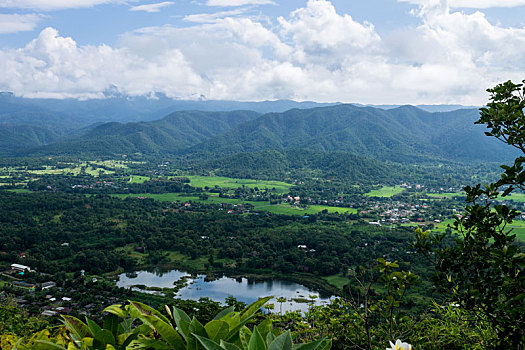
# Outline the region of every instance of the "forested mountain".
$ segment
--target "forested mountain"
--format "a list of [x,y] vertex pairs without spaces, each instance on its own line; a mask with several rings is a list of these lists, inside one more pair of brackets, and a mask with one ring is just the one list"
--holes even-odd
[[[297,102],[289,100],[254,102],[219,101],[194,101],[176,100],[169,98],[162,94],[146,97],[131,97],[122,95],[115,89],[106,91],[105,98],[83,100],[71,99],[35,99],[18,97],[8,92],[0,92],[0,128],[4,129],[7,124],[11,129],[15,126],[18,131],[5,136],[0,142],[8,144],[7,148],[0,149],[1,154],[10,154],[14,151],[24,152],[28,148],[40,146],[57,140],[57,138],[47,138],[45,142],[36,139],[32,141],[25,135],[33,133],[35,127],[42,128],[41,132],[61,136],[65,135],[76,136],[83,134],[100,124],[111,122],[136,122],[157,120],[177,111],[199,110],[204,111],[224,111],[247,110],[263,113],[272,112],[282,112],[292,108],[308,108],[331,105],[312,102]],[[118,146],[113,153],[121,153],[127,149],[135,149],[124,140],[117,140]],[[144,140],[145,152],[149,152],[157,147]],[[2,135],[8,132],[2,129]],[[113,147],[110,143],[106,147]]]
[[151,154],[166,153],[175,154],[188,147],[202,142],[207,139],[222,133],[239,124],[256,118],[260,114],[251,111],[216,112],[187,111],[173,113],[160,120],[149,122],[126,123],[124,124],[115,122],[102,124],[92,129],[82,136],[40,148],[35,153],[67,154],[69,155],[82,154],[107,155],[140,153]]
[[443,113],[429,113],[412,106],[405,106],[389,110],[385,110],[369,107],[358,107],[350,105],[335,106],[302,110],[295,109],[282,113],[270,113],[262,116],[253,121],[241,124],[225,133],[189,149],[191,153],[204,153],[235,154],[245,152],[255,152],[267,149],[278,149],[301,148],[319,151],[344,151],[382,160],[413,162],[441,159],[454,160],[499,160],[513,157],[514,153],[496,140],[485,137],[483,127],[472,124],[478,117],[478,111],[466,109]]
[[60,136],[48,129],[35,126],[0,125],[0,156],[11,155],[18,150],[30,147],[34,147],[36,145],[44,145],[56,141]]
[[[338,151],[380,160],[414,163],[440,160],[451,161],[498,161],[515,158],[515,153],[496,140],[484,136],[484,127],[473,124],[478,117],[477,109],[462,109],[449,112],[430,113],[411,106],[404,106],[387,110],[377,108],[338,104],[332,106],[307,109],[292,109],[282,113],[269,113],[261,115],[253,111],[212,112],[194,111],[175,112],[162,119],[148,122],[102,123],[75,129],[65,123],[63,128],[52,127],[61,123],[61,117],[48,118],[48,128],[22,127],[4,123],[3,129],[10,125],[9,131],[3,130],[5,142],[11,146],[4,148],[3,153],[12,153],[17,150],[19,155],[30,153],[34,155],[87,155],[108,156],[139,153],[148,155],[163,154],[188,157],[194,160],[218,159],[242,153],[253,153],[269,150],[305,149],[319,153]],[[279,159],[273,159],[271,164],[279,163]],[[60,137],[64,133],[68,133],[68,138]],[[22,111],[27,116],[34,112]],[[4,115],[4,121],[14,121],[9,119]],[[269,160],[267,153],[262,159]]]

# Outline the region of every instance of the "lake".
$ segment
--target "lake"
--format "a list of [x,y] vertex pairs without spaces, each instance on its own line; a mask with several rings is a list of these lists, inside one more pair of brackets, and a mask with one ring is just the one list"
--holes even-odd
[[[191,283],[180,289],[176,296],[182,299],[188,299],[197,300],[202,297],[207,297],[214,301],[223,302],[229,296],[233,296],[238,300],[246,303],[250,303],[261,297],[273,295],[275,297],[284,297],[287,301],[282,303],[282,312],[299,310],[305,312],[308,308],[308,304],[294,301],[292,299],[302,298],[308,299],[315,295],[313,303],[316,305],[329,304],[331,295],[323,295],[304,286],[293,282],[278,279],[259,281],[255,281],[244,278],[232,278],[224,276],[212,281],[205,281],[205,275],[198,275],[196,278],[190,279]],[[173,270],[165,272],[155,270],[153,271],[138,271],[132,274],[120,274],[117,286],[127,288],[138,285],[145,285],[149,287],[174,288],[174,283],[184,276],[189,276],[188,273],[177,270]],[[281,312],[281,305],[274,298],[269,302],[275,305],[274,312]]]

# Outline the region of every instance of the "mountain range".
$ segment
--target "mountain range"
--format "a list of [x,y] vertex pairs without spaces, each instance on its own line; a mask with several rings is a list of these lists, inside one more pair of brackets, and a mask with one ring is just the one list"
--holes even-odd
[[[256,103],[209,101],[202,104],[216,109],[240,106],[251,107],[244,110],[220,111],[189,110],[166,113],[178,106],[199,106],[199,101],[174,101],[162,96],[156,100],[139,98],[133,100],[123,97],[84,101],[70,100],[27,100],[3,93],[0,97],[0,154],[5,156],[44,155],[70,155],[113,156],[125,154],[160,155],[180,156],[192,160],[212,160],[241,154],[275,150],[280,151],[305,149],[314,152],[343,152],[377,160],[410,163],[445,161],[499,161],[513,158],[516,154],[502,143],[484,135],[484,127],[473,123],[479,118],[477,109],[460,109],[444,112],[429,112],[413,106],[403,106],[387,109],[347,104],[318,105],[314,103],[298,103],[291,101],[275,101]],[[165,117],[154,120],[142,120],[156,117],[165,112]],[[282,111],[280,110],[292,106],[299,107]],[[277,111],[265,113],[269,108]],[[110,123],[103,120],[114,118]]]

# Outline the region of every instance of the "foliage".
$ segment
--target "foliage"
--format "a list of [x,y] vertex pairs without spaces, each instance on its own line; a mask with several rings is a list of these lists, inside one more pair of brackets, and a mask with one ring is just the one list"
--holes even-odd
[[434,304],[433,310],[422,318],[420,322],[415,323],[411,332],[406,339],[418,349],[462,349],[481,350],[489,348],[495,343],[496,338],[495,333],[485,316],[478,313],[469,312],[459,307],[456,304],[450,303],[446,305]]
[[[375,349],[384,345],[385,341],[407,336],[415,322],[403,312],[402,307],[406,291],[416,283],[418,279],[413,273],[399,270],[398,262],[390,262],[380,257],[372,271],[361,268],[355,276],[355,282],[351,282],[346,289],[352,298],[347,299],[335,299],[330,305],[323,307],[312,307],[306,314],[304,319],[292,312],[279,317],[274,316],[280,323],[281,327],[293,330],[301,339],[310,340],[323,336],[328,336],[334,339],[334,349]],[[358,287],[351,287],[355,283]]]
[[267,297],[258,300],[241,311],[236,312],[233,307],[222,310],[213,320],[203,325],[195,318],[191,319],[185,312],[179,309],[166,307],[167,316],[160,312],[144,304],[132,301],[123,308],[119,305],[113,305],[106,308],[102,327],[86,317],[86,323],[71,316],[63,316],[64,326],[53,332],[47,329],[28,337],[19,339],[13,335],[2,335],[2,349],[112,349],[153,349],[196,350],[288,350],[301,348],[315,350],[330,350],[331,340],[320,340],[306,344],[293,344],[290,331],[280,334],[273,327],[270,319],[266,318],[252,329],[248,328],[256,313],[272,297]]
[[[482,313],[498,333],[498,341],[500,345],[515,348],[525,345],[525,255],[515,241],[515,235],[507,227],[518,215],[517,211],[496,202],[500,197],[505,197],[516,188],[525,189],[525,173],[523,169],[524,157],[518,157],[512,166],[503,165],[504,172],[499,181],[482,186],[466,187],[467,203],[464,215],[455,222],[454,227],[459,236],[450,242],[445,234],[432,235],[429,231],[416,230],[416,247],[427,254],[437,267],[436,282],[454,301],[467,310]],[[525,153],[525,117],[523,110],[525,103],[523,84],[515,84],[509,81],[488,90],[491,94],[491,101],[486,108],[482,108],[478,124],[486,124],[490,130],[485,134],[495,137]]]
[[26,335],[42,329],[49,325],[48,322],[40,317],[29,315],[28,313],[17,308],[15,299],[5,299],[0,304],[0,334],[5,334],[5,333],[21,335],[25,336]]

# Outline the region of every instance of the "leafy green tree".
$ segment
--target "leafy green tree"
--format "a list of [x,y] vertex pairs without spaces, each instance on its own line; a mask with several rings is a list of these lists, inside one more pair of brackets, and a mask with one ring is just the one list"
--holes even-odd
[[[515,239],[516,235],[508,227],[517,216],[517,211],[495,201],[502,199],[516,189],[525,190],[525,172],[523,168],[525,155],[515,159],[513,166],[502,165],[504,171],[499,181],[482,186],[465,187],[467,205],[464,213],[454,224],[456,236],[451,240],[447,234],[434,234],[417,229],[415,246],[427,255],[437,268],[435,279],[438,286],[460,307],[466,310],[483,315],[494,328],[498,337],[497,345],[514,349],[523,348],[525,341],[525,256]],[[480,109],[480,119],[475,123],[486,125],[489,130],[486,134],[497,138],[525,154],[525,89],[524,84],[516,84],[509,81],[488,90],[491,94],[491,100],[486,107]]]

